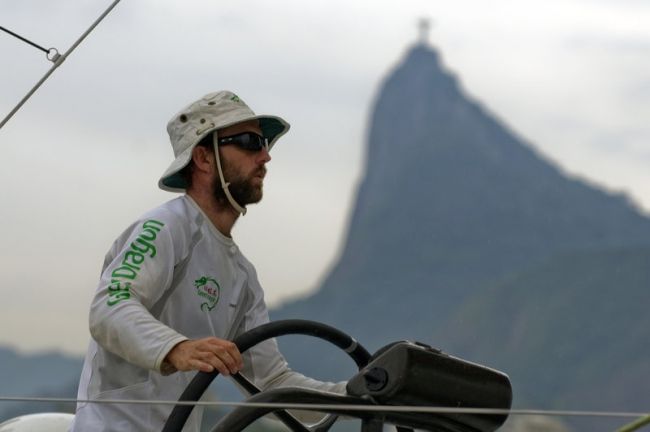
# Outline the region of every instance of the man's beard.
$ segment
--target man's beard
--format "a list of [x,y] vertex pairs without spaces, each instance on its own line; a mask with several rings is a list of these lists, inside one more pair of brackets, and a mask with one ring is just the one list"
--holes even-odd
[[[258,186],[253,186],[252,181],[255,176],[265,173],[266,169],[261,168],[253,172],[247,179],[232,172],[232,170],[222,160],[222,167],[225,181],[229,184],[228,188],[230,193],[233,198],[239,205],[244,206],[250,204],[259,202],[262,198],[263,193],[261,184]],[[230,205],[223,189],[218,174],[213,178],[212,188],[214,197],[220,205]]]

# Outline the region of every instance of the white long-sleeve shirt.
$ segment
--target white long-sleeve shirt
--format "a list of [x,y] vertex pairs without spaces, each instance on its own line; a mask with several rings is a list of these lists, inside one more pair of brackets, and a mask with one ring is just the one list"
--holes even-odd
[[[86,356],[78,393],[78,399],[176,400],[197,372],[177,372],[165,376],[163,361],[170,350],[180,341],[211,336],[231,340],[239,334],[265,323],[269,320],[262,289],[253,266],[242,254],[233,240],[220,233],[192,199],[187,195],[170,201],[146,214],[126,230],[115,242],[106,256],[99,285],[90,309],[90,330],[93,337]],[[160,431],[172,408],[168,405],[143,405],[79,403],[72,431]],[[263,389],[281,386],[301,386],[343,393],[345,385],[320,382],[291,371],[279,352],[275,340],[268,340],[250,349],[244,355],[245,366],[242,373]],[[183,431],[199,431],[202,410],[196,406]]]

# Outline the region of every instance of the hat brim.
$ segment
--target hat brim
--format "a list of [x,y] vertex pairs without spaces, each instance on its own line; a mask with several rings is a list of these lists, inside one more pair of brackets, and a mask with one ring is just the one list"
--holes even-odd
[[188,165],[191,160],[194,147],[206,136],[216,130],[231,126],[240,123],[253,120],[259,121],[262,134],[268,141],[270,150],[281,136],[287,133],[290,128],[290,124],[280,117],[267,115],[258,115],[243,119],[240,119],[235,122],[228,124],[220,125],[214,128],[207,130],[197,138],[193,144],[176,157],[159,180],[158,185],[162,190],[173,192],[185,192],[187,185],[184,176],[179,172]]

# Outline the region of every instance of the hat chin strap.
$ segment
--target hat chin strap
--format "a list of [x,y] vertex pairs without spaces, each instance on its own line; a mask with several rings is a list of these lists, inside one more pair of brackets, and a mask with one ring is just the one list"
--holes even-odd
[[218,145],[218,138],[216,130],[212,133],[213,137],[213,144],[216,161],[217,168],[221,184],[222,187],[229,202],[234,209],[242,215],[246,215],[246,208],[242,207],[232,196],[229,190],[229,184],[225,180],[220,159]]

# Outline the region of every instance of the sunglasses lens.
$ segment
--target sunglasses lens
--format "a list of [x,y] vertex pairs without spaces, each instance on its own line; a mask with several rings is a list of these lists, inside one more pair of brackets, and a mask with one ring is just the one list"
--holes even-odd
[[245,134],[241,135],[241,147],[247,150],[256,151],[260,149],[260,139],[262,138],[257,135],[250,133]]
[[258,134],[249,132],[245,132],[231,137],[227,137],[220,140],[220,143],[225,144],[233,144],[245,150],[252,151],[259,151],[264,148],[266,148],[266,139]]

